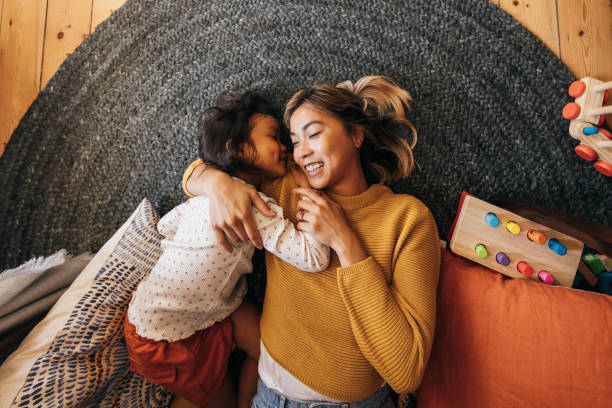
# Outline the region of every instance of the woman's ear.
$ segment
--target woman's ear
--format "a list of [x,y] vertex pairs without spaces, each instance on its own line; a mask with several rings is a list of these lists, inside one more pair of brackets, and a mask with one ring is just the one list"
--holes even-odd
[[357,149],[359,149],[363,143],[365,136],[363,127],[359,127],[354,130],[353,135],[354,144]]

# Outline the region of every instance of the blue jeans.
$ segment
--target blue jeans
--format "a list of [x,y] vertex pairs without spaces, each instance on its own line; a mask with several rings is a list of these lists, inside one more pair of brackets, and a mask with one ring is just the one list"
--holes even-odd
[[371,396],[365,399],[358,401],[333,403],[335,402],[310,401],[296,400],[267,387],[260,379],[257,388],[257,395],[252,399],[251,408],[395,408],[392,400],[389,386],[385,385],[378,390]]

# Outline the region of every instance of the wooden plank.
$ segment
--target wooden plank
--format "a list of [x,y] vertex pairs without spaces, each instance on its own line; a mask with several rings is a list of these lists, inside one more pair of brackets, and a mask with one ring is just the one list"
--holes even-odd
[[42,71],[41,90],[45,87],[47,83],[57,70],[68,54],[72,53],[77,46],[89,35],[91,23],[92,5],[90,1],[57,0],[48,0],[47,14]]
[[3,0],[0,29],[0,155],[4,152],[4,148],[12,133],[38,93],[40,85],[47,0]]
[[[579,78],[589,76],[605,82],[612,81],[612,0],[558,0],[558,10],[561,58],[571,71]],[[612,127],[612,115],[606,115],[607,121]],[[612,104],[612,97],[607,104]]]
[[612,80],[612,2],[600,0],[558,0],[559,24],[561,43],[561,55],[563,60],[573,73],[579,78],[586,76],[594,77],[605,82]]
[[556,0],[499,0],[500,7],[515,18],[519,22],[530,31],[542,40],[545,45],[557,56],[560,56],[559,45],[559,33],[557,17],[557,9]]
[[127,0],[93,0],[92,16],[91,23],[91,32],[93,32],[98,25],[112,14],[116,10],[122,6]]
[[5,0],[1,0],[0,3],[0,34],[2,31],[2,27],[4,7]]

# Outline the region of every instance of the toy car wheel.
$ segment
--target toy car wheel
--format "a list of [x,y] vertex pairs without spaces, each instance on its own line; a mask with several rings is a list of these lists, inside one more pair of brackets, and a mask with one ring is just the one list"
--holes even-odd
[[569,88],[568,92],[571,97],[576,98],[577,98],[583,95],[586,89],[586,85],[583,81],[577,80],[572,83]]
[[596,152],[591,148],[583,144],[579,145],[575,147],[575,152],[581,157],[586,160],[591,161],[595,160],[598,156]]
[[609,177],[612,177],[612,164],[603,160],[599,160],[593,164],[596,170],[605,175]]
[[576,103],[575,102],[571,102],[567,104],[566,104],[564,108],[563,107],[562,115],[565,119],[570,120],[576,119],[580,114],[581,110],[580,106]]

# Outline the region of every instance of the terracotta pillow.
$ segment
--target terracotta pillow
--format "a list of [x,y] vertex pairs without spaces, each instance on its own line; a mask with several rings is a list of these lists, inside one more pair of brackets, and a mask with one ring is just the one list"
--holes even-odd
[[547,285],[519,279],[509,279],[494,271],[452,254],[444,250],[438,292],[436,333],[431,355],[418,396],[418,407],[609,407],[612,390],[612,296]]

